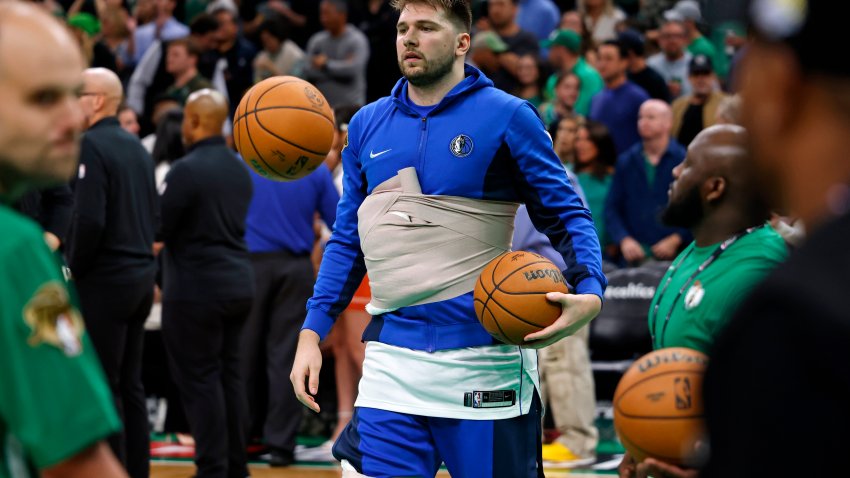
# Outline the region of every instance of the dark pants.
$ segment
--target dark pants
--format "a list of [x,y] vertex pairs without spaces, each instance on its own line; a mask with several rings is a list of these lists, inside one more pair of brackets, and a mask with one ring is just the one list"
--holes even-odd
[[148,415],[141,375],[144,332],[144,323],[150,311],[153,299],[153,277],[133,284],[120,284],[98,283],[83,279],[76,282],[86,327],[109,382],[118,412],[124,426],[123,431],[110,437],[108,441],[114,453],[124,465],[132,478],[147,478],[149,474],[149,461],[150,455]]
[[177,385],[196,445],[195,458],[198,478],[243,478],[248,476],[245,439],[244,416],[246,406],[239,362],[239,345],[242,329],[252,304],[252,299],[239,300],[196,302],[164,300],[163,305],[162,332],[172,374]]
[[[283,252],[250,254],[255,275],[256,289],[255,303],[246,325],[241,348],[246,353],[242,369],[245,380],[251,419],[253,424],[263,424],[263,435],[265,443],[272,448],[293,452],[296,442],[296,435],[301,421],[302,407],[296,398],[289,377],[293,363],[300,329],[303,324],[306,313],[306,301],[311,297],[314,280],[313,268],[309,256],[298,256]],[[264,416],[262,403],[268,405]]]

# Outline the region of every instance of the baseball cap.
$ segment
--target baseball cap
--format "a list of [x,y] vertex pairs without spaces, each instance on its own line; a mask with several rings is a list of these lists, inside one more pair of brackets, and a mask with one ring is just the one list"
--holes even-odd
[[679,0],[671,10],[667,10],[664,14],[664,18],[670,21],[680,21],[691,20],[699,23],[702,19],[701,10],[699,4],[696,0]]
[[475,49],[480,47],[484,47],[489,49],[495,53],[501,53],[508,50],[508,46],[501,38],[498,34],[492,31],[480,31],[473,36],[470,48]]
[[836,76],[850,76],[850,64],[844,55],[835,52],[835,48],[846,43],[846,16],[841,8],[845,5],[841,2],[831,2],[823,0],[800,0],[791,2],[784,0],[751,0],[749,7],[749,16],[751,25],[761,39],[785,44],[793,51],[803,71],[819,73]]
[[645,51],[644,40],[642,35],[635,30],[629,29],[618,34],[617,39],[620,43],[626,47],[627,51],[633,52],[639,56],[643,56]]
[[551,33],[548,39],[544,40],[540,43],[543,48],[550,48],[555,45],[563,46],[575,53],[580,52],[581,42],[580,35],[575,31],[568,29],[559,29],[561,30],[556,30]]
[[689,74],[705,74],[714,72],[712,60],[706,55],[702,54],[698,54],[693,56],[689,64]]

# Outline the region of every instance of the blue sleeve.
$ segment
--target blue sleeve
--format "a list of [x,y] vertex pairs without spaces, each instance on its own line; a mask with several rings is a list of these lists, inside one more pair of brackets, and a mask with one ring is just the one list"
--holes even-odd
[[526,205],[534,226],[548,237],[552,245],[562,256],[566,265],[564,274],[569,283],[575,285],[576,293],[598,295],[601,299],[607,282],[601,270],[601,250],[590,213],[572,187],[562,166],[552,147],[552,142],[542,122],[531,105],[525,101],[515,112],[508,125],[505,138],[507,145],[519,168],[517,188],[521,199]]
[[358,160],[359,153],[360,112],[352,118],[349,125],[347,146],[342,150],[343,178],[343,193],[338,205],[331,237],[326,246],[312,297],[307,303],[307,316],[302,329],[314,330],[322,339],[329,333],[337,315],[347,306],[366,273],[366,268],[359,240],[357,211],[367,195],[367,185]]
[[514,250],[522,250],[529,251],[543,256],[554,262],[562,271],[566,267],[560,254],[555,251],[547,237],[536,230],[531,221],[525,206],[521,206],[517,211],[515,222],[515,226],[512,244]]
[[605,204],[605,218],[607,231],[612,240],[615,244],[619,244],[625,237],[630,236],[630,234],[626,227],[624,219],[625,195],[625,181],[627,162],[627,152],[621,155],[618,161]]
[[339,194],[333,182],[333,178],[328,168],[322,165],[317,172],[320,174],[321,190],[318,207],[319,207],[319,213],[322,219],[328,227],[332,228],[336,220],[337,208],[340,198]]

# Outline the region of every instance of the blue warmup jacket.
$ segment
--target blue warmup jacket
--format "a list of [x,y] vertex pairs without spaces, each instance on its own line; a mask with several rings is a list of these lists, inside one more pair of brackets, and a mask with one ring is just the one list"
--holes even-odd
[[[357,229],[357,210],[373,188],[396,175],[402,168],[415,167],[423,194],[458,196],[477,199],[525,203],[536,228],[548,236],[568,267],[563,274],[579,293],[602,295],[607,282],[601,270],[600,248],[590,214],[572,188],[552,147],[552,142],[534,108],[527,102],[494,88],[492,82],[477,69],[467,65],[464,78],[424,118],[417,115],[408,98],[406,79],[402,78],[394,87],[392,94],[362,108],[349,123],[347,146],[343,149],[344,189],[337,211],[337,220],[324,254],[313,297],[307,303],[307,316],[304,327],[326,337],[338,313],[343,311],[366,272]],[[374,317],[364,333],[364,339],[419,350],[432,351],[497,343],[483,328],[476,318],[471,291],[453,299],[403,308]]]

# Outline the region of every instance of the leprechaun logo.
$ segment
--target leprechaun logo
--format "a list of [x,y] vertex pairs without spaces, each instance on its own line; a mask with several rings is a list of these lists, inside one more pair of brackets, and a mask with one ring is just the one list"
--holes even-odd
[[61,349],[67,356],[75,356],[80,354],[82,350],[81,338],[84,330],[84,324],[80,313],[71,305],[66,288],[60,282],[50,282],[41,286],[24,308],[23,314],[25,322],[33,330],[28,340],[28,345],[35,347],[43,342]]

